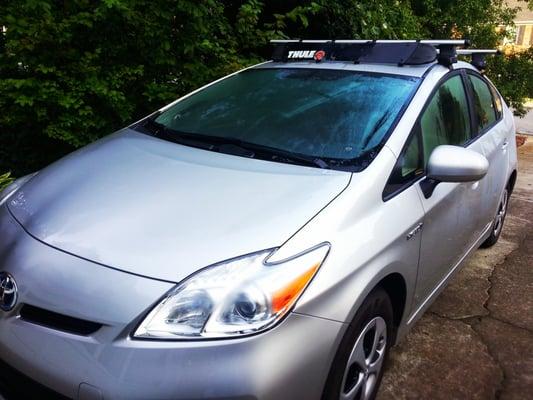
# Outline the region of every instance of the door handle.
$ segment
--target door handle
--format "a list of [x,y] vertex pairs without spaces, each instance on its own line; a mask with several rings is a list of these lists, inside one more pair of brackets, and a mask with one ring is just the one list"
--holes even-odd
[[406,235],[406,239],[409,240],[412,238],[422,230],[423,224],[424,223],[420,222]]
[[503,142],[503,143],[501,147],[503,151],[504,150],[507,148],[507,147],[509,143],[507,139]]

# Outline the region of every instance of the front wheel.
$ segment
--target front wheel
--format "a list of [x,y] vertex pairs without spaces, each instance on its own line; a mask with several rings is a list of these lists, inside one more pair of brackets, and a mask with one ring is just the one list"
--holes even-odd
[[348,328],[339,347],[329,374],[323,396],[323,400],[372,400],[376,396],[382,376],[392,338],[393,312],[390,298],[383,289],[379,288],[373,291],[363,303]]
[[503,226],[507,212],[509,196],[508,188],[504,188],[498,209],[497,213],[493,222],[490,236],[482,243],[480,247],[484,248],[488,248],[493,246],[498,240],[502,232]]

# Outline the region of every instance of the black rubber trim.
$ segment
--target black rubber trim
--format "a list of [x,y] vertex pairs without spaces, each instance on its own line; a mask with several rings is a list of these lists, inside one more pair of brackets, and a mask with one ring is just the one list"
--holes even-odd
[[47,327],[53,329],[79,335],[87,336],[99,330],[102,326],[102,324],[72,317],[57,313],[37,307],[25,303],[20,310],[20,316],[22,320]]

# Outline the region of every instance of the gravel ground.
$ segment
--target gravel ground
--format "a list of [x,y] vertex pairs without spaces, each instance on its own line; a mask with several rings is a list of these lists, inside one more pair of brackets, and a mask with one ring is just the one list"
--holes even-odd
[[480,249],[457,275],[431,308],[404,340],[392,350],[389,367],[384,376],[378,400],[401,399],[533,399],[533,137],[529,136],[524,146],[519,147],[519,171],[517,183],[510,202],[509,211],[500,240],[492,249]]

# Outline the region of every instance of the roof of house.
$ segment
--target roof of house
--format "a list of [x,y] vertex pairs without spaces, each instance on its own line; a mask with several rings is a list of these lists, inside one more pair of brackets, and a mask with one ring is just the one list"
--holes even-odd
[[528,21],[533,21],[533,10],[530,10],[528,7],[527,1],[521,0],[507,0],[507,4],[511,7],[516,7],[520,8],[514,20],[515,23],[518,23]]

